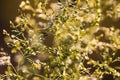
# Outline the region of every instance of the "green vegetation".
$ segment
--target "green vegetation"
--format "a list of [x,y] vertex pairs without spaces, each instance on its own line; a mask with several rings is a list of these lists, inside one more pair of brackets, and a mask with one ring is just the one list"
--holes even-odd
[[[119,20],[120,10],[119,6],[120,4],[118,0],[114,0],[113,3],[109,0],[102,1],[100,0],[60,0],[56,3],[51,3],[50,5],[50,0],[41,1],[39,0],[34,0],[34,3],[28,1],[22,1],[20,5],[20,11],[19,9],[20,16],[16,17],[16,24],[10,22],[10,26],[12,30],[12,34],[10,34],[4,30],[3,31],[6,36],[5,40],[10,48],[12,48],[11,52],[17,55],[15,59],[18,64],[16,68],[10,63],[8,63],[8,69],[4,75],[2,75],[1,79],[20,80],[102,80],[107,75],[111,76],[115,80],[119,80],[120,78],[120,51],[120,29],[113,25],[107,26],[101,26],[101,22],[108,16],[115,20]],[[108,5],[113,7],[106,11]]]

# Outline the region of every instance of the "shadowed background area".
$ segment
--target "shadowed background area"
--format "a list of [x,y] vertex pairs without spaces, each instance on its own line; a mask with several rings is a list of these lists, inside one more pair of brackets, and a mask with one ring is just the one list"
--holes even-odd
[[12,21],[14,21],[15,17],[18,15],[18,11],[19,5],[21,1],[22,0],[11,0],[13,1],[9,0],[1,0],[0,3],[0,48],[2,48],[3,47],[6,52],[9,52],[9,48],[8,50],[6,43],[4,42],[4,38],[3,31],[1,30],[6,29],[8,31],[10,31],[9,24],[10,19]]

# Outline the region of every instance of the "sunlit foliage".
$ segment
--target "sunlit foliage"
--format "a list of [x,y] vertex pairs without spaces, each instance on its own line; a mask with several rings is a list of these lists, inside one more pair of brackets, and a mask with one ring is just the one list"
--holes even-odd
[[[21,2],[19,11],[20,15],[16,19],[16,26],[14,23],[10,22],[12,30],[12,34],[9,34],[6,30],[3,31],[6,36],[5,40],[8,44],[8,46],[12,48],[11,53],[17,54],[15,59],[18,64],[16,68],[10,65],[4,76],[8,79],[29,80],[96,80],[103,79],[107,75],[111,75],[115,80],[119,79],[120,75],[120,59],[119,55],[120,51],[120,30],[113,25],[109,26],[101,26],[103,21],[106,16],[110,16],[116,20],[119,16],[119,8],[118,8],[120,4],[119,1],[109,0],[105,0],[105,4],[103,0],[61,0],[57,1],[45,0],[33,0],[33,2],[27,0]],[[109,4],[113,5],[112,10],[106,10],[106,6],[111,5]],[[118,5],[115,8],[114,5]],[[109,2],[113,1],[114,3]],[[119,4],[115,4],[118,2]]]

